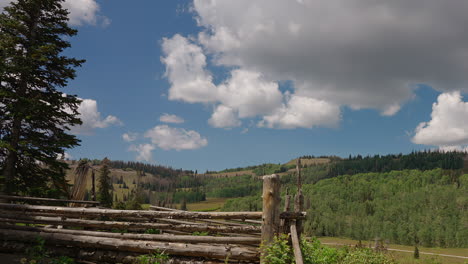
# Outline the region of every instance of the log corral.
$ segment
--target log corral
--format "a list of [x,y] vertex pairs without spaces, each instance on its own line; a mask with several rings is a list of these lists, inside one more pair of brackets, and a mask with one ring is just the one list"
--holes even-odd
[[[138,256],[157,252],[169,255],[170,259],[162,263],[261,263],[260,243],[267,244],[271,242],[275,234],[282,232],[296,231],[296,227],[305,216],[300,207],[296,207],[294,212],[289,211],[288,205],[285,212],[280,213],[280,190],[279,175],[264,176],[263,203],[263,212],[190,212],[151,205],[150,210],[117,210],[101,208],[90,208],[0,203],[0,252],[13,253],[24,253],[26,249],[32,247],[39,236],[44,240],[46,248],[53,253],[95,263],[134,263]],[[60,200],[29,197],[10,197],[4,196],[4,200],[10,201],[33,202],[80,203],[80,201]],[[295,243],[297,243],[298,233],[291,234]],[[293,224],[289,230],[286,225]],[[89,205],[97,205],[95,201]],[[195,235],[202,232],[203,236]]]

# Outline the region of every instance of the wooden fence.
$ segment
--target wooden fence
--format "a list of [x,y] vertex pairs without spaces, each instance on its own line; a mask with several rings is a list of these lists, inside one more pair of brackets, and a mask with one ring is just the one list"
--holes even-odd
[[[305,217],[300,204],[300,190],[296,200],[297,204],[294,212],[289,211],[291,196],[286,196],[284,212],[280,213],[280,188],[279,175],[264,176],[263,195],[263,212],[190,212],[155,206],[151,206],[149,210],[119,210],[100,208],[91,208],[0,203],[0,251],[11,253],[23,252],[39,237],[43,238],[47,248],[56,253],[87,261],[117,263],[133,263],[138,255],[162,252],[172,257],[165,263],[254,263],[263,262],[260,245],[271,243],[275,234],[282,233],[290,233],[295,252],[296,263],[303,264],[298,242],[301,230],[301,221]],[[54,202],[48,199],[2,196],[2,200],[19,200],[25,202]],[[77,203],[77,201],[56,200],[59,202]],[[87,203],[95,206],[97,203]]]

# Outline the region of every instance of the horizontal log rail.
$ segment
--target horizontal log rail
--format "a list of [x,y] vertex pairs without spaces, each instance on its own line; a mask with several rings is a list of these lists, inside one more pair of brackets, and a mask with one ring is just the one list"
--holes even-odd
[[106,229],[126,229],[135,230],[148,229],[171,230],[190,232],[201,232],[224,233],[258,233],[262,230],[260,227],[252,226],[226,226],[182,224],[147,223],[133,222],[107,221],[93,220],[69,218],[57,217],[33,216],[21,214],[13,214],[6,212],[0,212],[0,222],[18,223],[47,224],[69,226],[88,227]]
[[[204,219],[198,219],[196,220],[200,222],[211,223],[229,225],[235,225],[254,224],[262,224],[262,221],[261,221],[246,219],[239,220],[235,219],[230,219],[230,222],[224,221],[220,221]],[[149,209],[155,211],[164,211],[181,212],[185,212],[185,211],[177,209],[170,208],[157,206],[150,206]]]
[[[63,246],[49,245],[45,245],[45,249],[53,254],[52,256],[68,256],[80,260],[79,263],[87,263],[91,264],[98,263],[111,263],[134,264],[138,261],[138,253],[123,252],[108,250],[99,250],[92,248],[88,249],[86,248],[77,250],[76,248]],[[31,247],[31,244],[19,242],[8,241],[10,242],[0,242],[0,252],[9,254],[16,253],[23,254],[27,249]],[[185,257],[176,257],[160,262],[163,264],[225,264],[225,262],[220,260],[205,260],[193,259]]]
[[20,196],[0,195],[0,199],[14,201],[27,201],[48,202],[54,202],[71,203],[84,204],[88,204],[97,206],[101,203],[97,201],[72,200],[58,199],[48,198],[30,197]]
[[0,203],[0,209],[24,212],[36,212],[53,213],[60,216],[89,217],[89,216],[104,217],[124,217],[145,218],[149,219],[160,218],[185,219],[261,219],[263,213],[259,212],[197,212],[175,211],[127,210],[104,209],[92,208],[76,208],[64,207],[48,206],[32,205],[12,204]]
[[[307,214],[306,212],[295,212],[285,211],[280,213],[280,218],[283,219],[305,219],[305,218]],[[153,211],[161,211],[180,212],[188,212],[182,210],[164,207],[156,206],[150,206],[149,209]],[[257,224],[262,224],[262,221],[253,220],[247,219],[240,221],[243,222]],[[239,219],[229,219],[233,221],[239,222]],[[260,214],[262,212],[244,212],[247,213],[256,213]]]
[[171,208],[156,206],[151,205],[150,207],[149,205],[149,209],[151,210],[158,211],[185,211],[183,210],[182,210]]
[[115,233],[94,231],[80,230],[61,229],[37,227],[0,224],[0,229],[9,229],[27,231],[68,234],[73,235],[79,235],[99,237],[117,238],[127,240],[142,240],[166,242],[191,243],[203,243],[226,244],[259,245],[261,241],[260,238],[250,237],[227,237],[180,235],[145,234],[123,233]]
[[262,223],[262,221],[258,220],[251,220],[247,219],[243,220],[239,220],[233,219],[234,220],[230,220],[232,221],[240,223],[244,223],[253,224],[261,225]]
[[235,246],[198,245],[181,243],[160,242],[131,240],[123,240],[119,239],[77,235],[28,231],[10,230],[0,229],[0,236],[7,240],[12,241],[28,242],[32,241],[38,237],[42,237],[48,244],[75,246],[82,248],[90,248],[123,251],[141,253],[145,254],[152,253],[156,251],[163,252],[170,255],[194,257],[204,257],[209,256],[216,259],[249,260],[259,260],[259,252],[250,248]]

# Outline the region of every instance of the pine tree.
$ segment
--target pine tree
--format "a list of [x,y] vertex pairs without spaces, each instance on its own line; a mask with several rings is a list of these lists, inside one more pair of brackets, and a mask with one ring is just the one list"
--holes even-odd
[[109,165],[109,161],[106,157],[102,162],[102,164],[98,180],[98,192],[97,196],[98,200],[102,206],[110,208],[111,207],[113,202],[112,187],[111,180],[109,174],[110,174]]
[[416,259],[419,259],[420,257],[419,250],[417,246],[415,246],[414,253],[413,257]]
[[75,95],[67,95],[57,89],[66,87],[68,80],[75,78],[75,67],[79,67],[84,61],[62,55],[63,51],[71,46],[67,39],[78,32],[68,26],[68,11],[62,7],[63,0],[18,0],[11,3],[0,15],[0,173],[6,179],[6,193],[20,193],[34,195],[59,195],[61,190],[66,190],[65,171],[68,167],[64,162],[57,159],[66,149],[79,145],[79,140],[74,136],[66,133],[71,126],[81,124],[77,110],[80,101]]

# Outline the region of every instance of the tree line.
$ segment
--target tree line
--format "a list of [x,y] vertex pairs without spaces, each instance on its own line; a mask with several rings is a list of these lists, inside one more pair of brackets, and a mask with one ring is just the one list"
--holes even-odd
[[464,159],[468,153],[464,152],[422,151],[414,151],[406,155],[401,154],[395,155],[382,155],[368,156],[364,157],[360,155],[352,156],[350,155],[348,159],[344,159],[331,163],[329,167],[328,174],[329,178],[341,175],[347,174],[351,175],[359,173],[374,172],[389,172],[395,170],[415,169],[422,170],[430,170],[438,168],[455,170],[464,169]]
[[109,165],[113,168],[118,169],[128,169],[128,168],[145,173],[150,173],[154,175],[158,175],[162,177],[166,177],[167,178],[172,177],[174,178],[183,175],[191,174],[190,175],[194,174],[194,171],[190,170],[174,169],[173,168],[159,165],[147,164],[147,163],[128,161],[110,161]]

